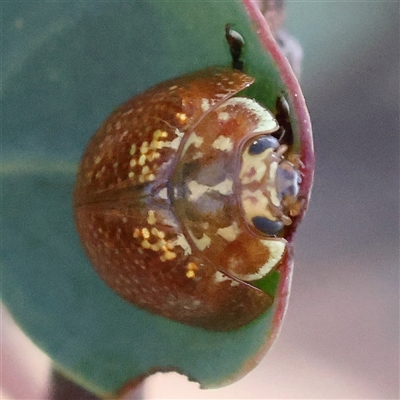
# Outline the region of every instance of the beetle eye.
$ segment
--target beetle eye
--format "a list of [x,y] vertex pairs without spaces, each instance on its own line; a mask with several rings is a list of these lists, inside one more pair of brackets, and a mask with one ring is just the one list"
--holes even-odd
[[256,229],[267,235],[274,235],[276,234],[283,229],[284,225],[281,221],[274,221],[262,216],[257,216],[252,218],[253,225],[254,225]]
[[275,149],[279,147],[279,143],[277,139],[274,137],[270,135],[263,135],[256,139],[249,147],[248,151],[250,155],[256,155],[260,154],[266,150],[270,148],[271,148]]

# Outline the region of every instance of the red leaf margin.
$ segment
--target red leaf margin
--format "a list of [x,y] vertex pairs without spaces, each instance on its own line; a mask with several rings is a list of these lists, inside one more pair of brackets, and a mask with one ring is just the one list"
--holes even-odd
[[[262,45],[276,63],[280,75],[284,84],[288,89],[288,99],[289,103],[293,109],[296,121],[297,133],[300,138],[300,159],[304,165],[301,169],[302,177],[299,196],[306,200],[302,215],[295,221],[289,237],[287,239],[292,242],[297,225],[299,224],[307,208],[311,193],[313,183],[315,162],[312,130],[310,118],[303,94],[298,81],[287,59],[281,52],[270,30],[268,25],[255,0],[242,0],[250,20],[254,25]],[[258,364],[272,345],[279,333],[288,304],[293,266],[293,247],[287,256],[287,260],[284,264],[286,269],[282,271],[282,276],[287,277],[279,282],[277,293],[279,293],[278,300],[272,323],[272,328],[265,343],[259,350],[235,376],[229,377],[232,383],[245,375]]]

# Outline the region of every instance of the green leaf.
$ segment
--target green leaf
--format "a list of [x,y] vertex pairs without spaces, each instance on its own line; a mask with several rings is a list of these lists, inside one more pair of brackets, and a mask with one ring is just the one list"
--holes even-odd
[[[101,121],[121,102],[160,81],[212,65],[229,65],[231,60],[224,36],[225,23],[229,23],[245,37],[244,59],[247,73],[257,78],[247,94],[273,109],[276,97],[282,93],[287,94],[294,111],[294,128],[303,147],[303,160],[312,162],[309,122],[300,91],[285,62],[277,55],[274,60],[264,47],[271,46],[270,39],[261,32],[261,40],[256,33],[257,20],[250,1],[214,1],[81,2],[7,2],[2,5],[3,40],[2,47],[2,168],[1,172],[2,220],[1,264],[2,300],[21,327],[53,360],[64,373],[98,395],[114,395],[132,380],[156,370],[176,370],[201,383],[202,387],[215,387],[232,382],[246,372],[268,347],[266,340],[275,336],[285,308],[287,293],[283,291],[273,308],[244,328],[230,332],[212,332],[179,324],[148,313],[124,302],[101,281],[93,271],[81,248],[74,226],[71,199],[77,165],[86,143]],[[274,292],[277,284],[275,274],[271,281],[259,283]],[[305,190],[311,186],[311,172],[305,178]],[[281,289],[287,289],[287,283],[280,281]],[[250,10],[251,20],[245,8],[246,3]]]

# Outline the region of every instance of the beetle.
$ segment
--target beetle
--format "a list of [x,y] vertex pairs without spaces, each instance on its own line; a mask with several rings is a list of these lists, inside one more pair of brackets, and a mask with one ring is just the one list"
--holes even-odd
[[[81,160],[74,192],[74,207],[76,226],[85,250],[95,269],[104,281],[124,299],[151,312],[182,323],[220,331],[236,329],[255,319],[271,306],[274,300],[273,295],[258,287],[257,283],[286,262],[289,252],[285,233],[302,209],[303,200],[298,195],[301,182],[300,162],[291,149],[290,124],[280,125],[274,114],[251,98],[241,97],[239,93],[253,84],[254,78],[235,68],[212,67],[160,83],[127,101],[107,118],[90,141]],[[278,98],[280,120],[288,120],[288,112]]]

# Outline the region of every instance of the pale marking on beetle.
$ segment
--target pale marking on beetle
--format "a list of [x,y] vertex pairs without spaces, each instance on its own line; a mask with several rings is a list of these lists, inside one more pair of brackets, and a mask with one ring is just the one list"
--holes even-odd
[[219,271],[216,271],[214,275],[214,280],[216,283],[220,283],[224,281],[231,280],[228,276],[224,274]]
[[254,216],[264,216],[269,219],[275,221],[276,217],[272,215],[268,207],[269,201],[263,192],[259,189],[255,191],[251,191],[246,189],[247,190],[243,190],[241,197],[242,205],[245,213],[245,217],[248,222],[250,222]]
[[251,99],[239,97],[234,97],[224,102],[224,107],[231,105],[242,105],[246,108],[250,110],[257,116],[258,122],[257,126],[254,130],[253,133],[268,132],[272,132],[276,131],[279,127],[279,125],[272,113],[264,108],[259,104],[255,101]]
[[211,190],[219,192],[222,195],[229,195],[233,193],[233,182],[231,179],[227,178],[225,180],[209,188],[211,189]]
[[154,225],[156,223],[157,219],[156,219],[154,210],[149,210],[148,213],[147,221],[150,225]]
[[132,144],[130,150],[130,155],[134,155],[136,152],[137,147],[136,144]]
[[168,192],[167,188],[165,188],[161,189],[158,193],[158,197],[160,197],[162,199],[167,200],[168,198]]
[[140,166],[144,166],[146,162],[146,155],[142,154],[139,158],[138,163]]
[[242,184],[248,184],[252,182],[260,182],[264,176],[267,170],[267,164],[269,164],[273,150],[274,149],[270,148],[259,154],[253,155],[249,154],[247,150],[244,151],[242,155],[242,164],[239,176],[241,180]]
[[204,98],[202,98],[201,101],[201,108],[203,112],[205,112],[209,110],[210,108],[210,103],[208,99]]
[[190,236],[197,248],[201,251],[205,250],[211,243],[211,239],[208,235],[204,234],[203,235],[201,239],[196,238],[192,231],[188,229],[188,232]]
[[273,161],[270,165],[269,175],[269,179],[270,181],[268,187],[270,193],[270,197],[271,201],[274,206],[279,207],[281,204],[280,200],[279,200],[276,188],[276,178],[278,167],[278,163]]
[[122,114],[122,116],[126,116],[132,114],[133,112],[133,108],[130,109]]
[[181,158],[183,157],[190,146],[193,145],[197,148],[200,148],[203,143],[204,139],[196,134],[194,131],[188,138],[185,143],[182,150],[181,154]]
[[226,178],[225,180],[213,186],[209,186],[199,183],[195,181],[190,181],[187,186],[191,193],[190,198],[191,201],[196,201],[204,194],[209,191],[215,191],[223,195],[229,195],[233,193],[233,180]]
[[277,239],[273,240],[265,239],[260,241],[264,246],[268,248],[269,254],[268,261],[259,268],[256,273],[250,274],[237,274],[233,272],[232,273],[235,277],[241,280],[246,281],[251,281],[258,280],[266,276],[281,260],[283,256],[286,246],[286,241],[282,239]]
[[226,281],[230,281],[230,286],[236,286],[240,283],[232,279],[226,275],[219,271],[217,271],[214,275],[214,282],[216,283],[220,283]]
[[182,234],[178,234],[176,239],[170,243],[174,245],[175,246],[179,246],[183,249],[184,253],[184,255],[188,255],[192,254],[192,250],[184,235]]
[[193,262],[189,262],[186,266],[187,272],[186,271],[186,276],[189,278],[195,278],[196,274],[197,269],[198,271],[198,266],[197,264]]
[[219,150],[227,152],[233,151],[232,150],[234,146],[234,145],[231,139],[225,136],[221,135],[217,137],[212,144],[212,147]]
[[204,154],[202,153],[204,152],[199,151],[197,152],[193,155],[192,160],[194,160],[202,158]]
[[218,119],[221,121],[228,121],[230,118],[230,114],[227,112],[219,112],[218,115]]
[[148,151],[149,147],[149,143],[146,141],[144,141],[141,145],[139,150],[141,154],[146,154]]
[[237,238],[241,232],[241,230],[236,222],[235,221],[232,225],[222,228],[220,228],[215,232],[224,239],[229,242],[231,242],[237,239]]
[[176,117],[178,120],[179,121],[183,124],[187,121],[188,118],[186,114],[184,113],[176,113]]
[[276,179],[276,177],[278,166],[278,162],[271,162],[269,170],[269,179],[271,183],[275,183]]

